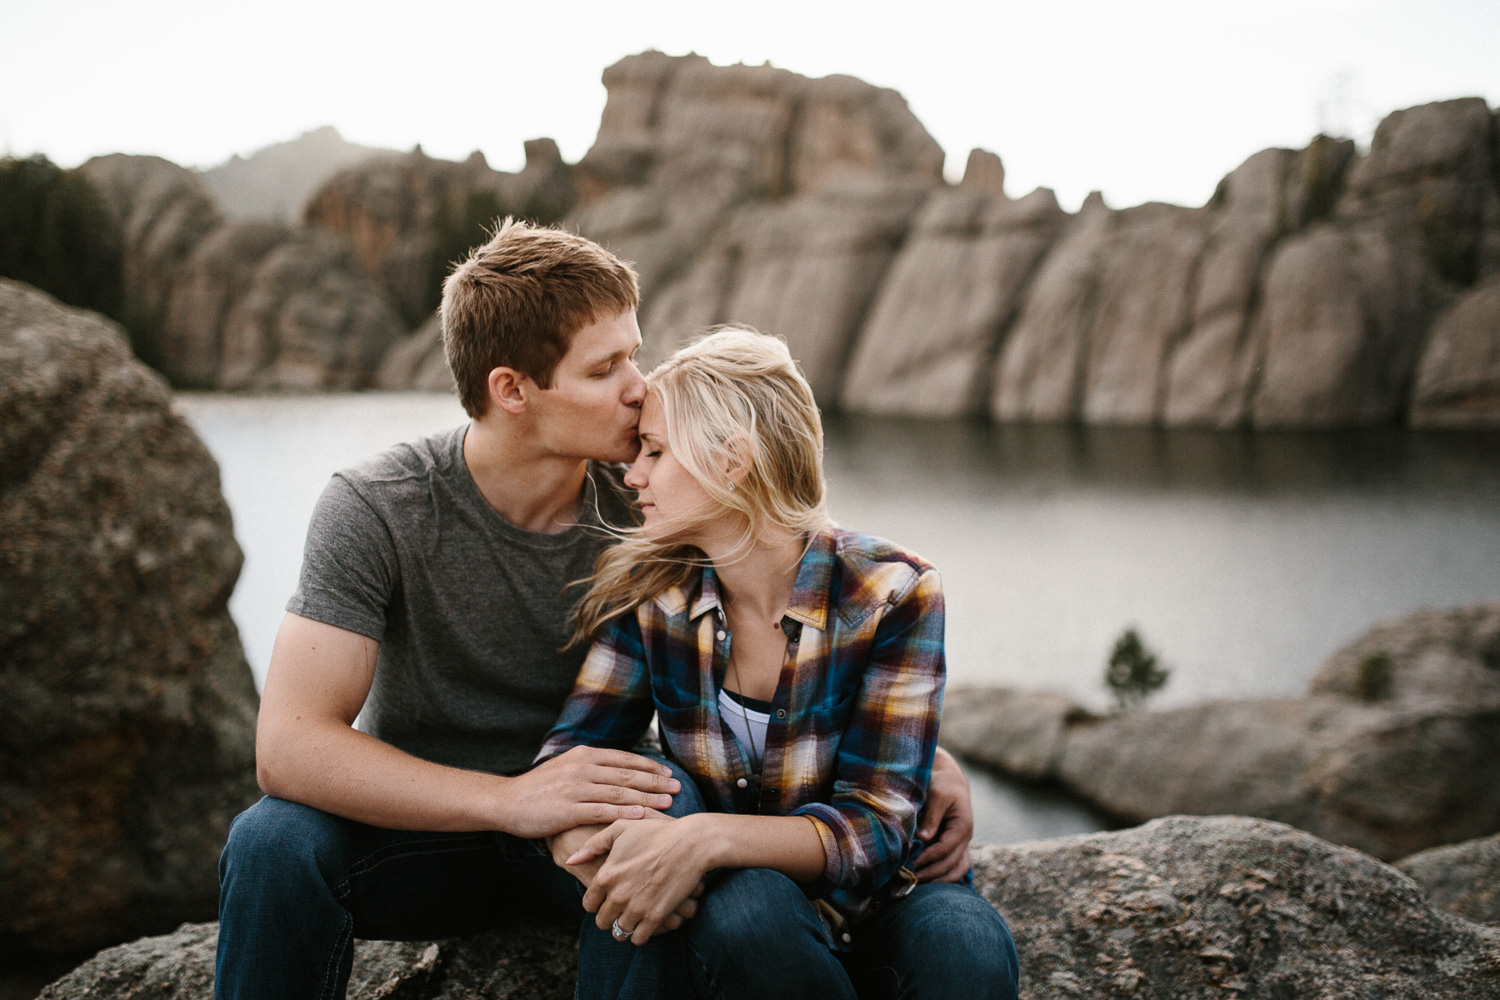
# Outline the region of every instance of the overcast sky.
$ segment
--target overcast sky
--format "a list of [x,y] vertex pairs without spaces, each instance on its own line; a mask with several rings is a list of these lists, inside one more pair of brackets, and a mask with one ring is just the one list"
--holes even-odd
[[955,180],[974,145],[1001,154],[1013,196],[1047,185],[1072,209],[1095,187],[1117,208],[1153,199],[1201,205],[1223,175],[1257,150],[1274,145],[1300,147],[1321,128],[1367,138],[1379,117],[1398,107],[1472,94],[1500,104],[1500,0],[1240,0],[1152,0],[882,3],[761,0],[757,2],[401,2],[390,0],[218,3],[213,0],[0,0],[0,143],[15,156],[40,152],[69,167],[94,154],[118,151],[159,154],[186,165],[207,166],[330,123],[352,141],[458,158],[480,148],[497,169],[518,169],[527,137],[553,136],[569,161],[584,155],[594,138],[605,97],[599,74],[620,57],[649,48],[706,55],[717,64],[766,62],[814,77],[840,72],[898,90],[948,154],[948,172]]

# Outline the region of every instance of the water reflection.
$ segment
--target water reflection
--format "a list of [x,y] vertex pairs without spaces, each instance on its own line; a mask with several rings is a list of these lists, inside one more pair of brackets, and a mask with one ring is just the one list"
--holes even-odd
[[1006,844],[1095,832],[1111,828],[1111,824],[1102,816],[1058,790],[1029,786],[1007,780],[974,763],[964,761],[961,766],[970,781],[975,814],[974,842],[984,844]]
[[1321,492],[1386,492],[1394,489],[1468,499],[1476,490],[1500,491],[1500,432],[1416,432],[1394,429],[1276,432],[1236,432],[1044,425],[1013,425],[832,416],[825,423],[830,467],[851,474],[880,474],[887,477],[915,476],[937,488],[955,488],[981,495],[1020,490],[1094,489],[1120,493],[1196,492],[1258,496],[1289,494],[1305,497]]

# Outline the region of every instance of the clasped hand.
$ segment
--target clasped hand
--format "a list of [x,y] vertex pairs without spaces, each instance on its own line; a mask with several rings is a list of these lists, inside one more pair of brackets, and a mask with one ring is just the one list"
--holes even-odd
[[677,818],[663,817],[618,820],[594,835],[564,863],[578,867],[603,856],[606,860],[595,874],[583,900],[584,909],[596,915],[596,926],[608,930],[617,925],[630,933],[629,941],[638,946],[646,943],[653,935],[676,929],[696,912],[696,900],[703,891],[703,880],[709,868],[702,831],[697,830],[702,816]]

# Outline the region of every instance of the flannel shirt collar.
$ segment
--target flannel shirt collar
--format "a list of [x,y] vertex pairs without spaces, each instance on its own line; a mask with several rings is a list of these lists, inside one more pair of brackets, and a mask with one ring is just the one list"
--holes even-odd
[[[786,615],[804,625],[819,630],[825,629],[829,610],[829,587],[836,555],[836,540],[833,531],[824,530],[815,534],[801,560]],[[667,616],[677,616],[686,611],[690,622],[711,611],[723,611],[716,573],[711,566],[705,566],[696,581],[673,587],[655,596],[653,600]]]

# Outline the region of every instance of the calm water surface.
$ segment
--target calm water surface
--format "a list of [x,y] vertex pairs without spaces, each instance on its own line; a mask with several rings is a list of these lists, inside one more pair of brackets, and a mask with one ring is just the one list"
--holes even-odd
[[[840,523],[893,538],[936,562],[945,577],[951,681],[1057,689],[1094,708],[1108,706],[1100,680],[1107,651],[1123,628],[1135,626],[1173,673],[1155,704],[1170,706],[1211,698],[1297,694],[1324,656],[1380,620],[1420,606],[1458,604],[1500,595],[1500,435],[1377,431],[1251,435],[1126,429],[1026,428],[843,418],[829,422],[827,457],[831,509]],[[258,681],[263,678],[277,625],[295,584],[307,518],[331,471],[398,441],[456,425],[465,417],[452,397],[420,394],[369,394],[314,397],[243,397],[185,394],[177,404],[217,457],[246,564],[230,606]],[[1004,842],[1096,829],[1096,820],[1061,798],[974,774],[980,840]]]

